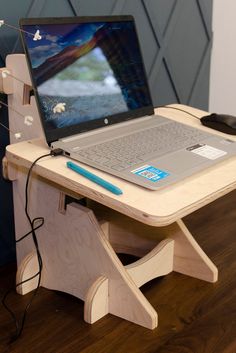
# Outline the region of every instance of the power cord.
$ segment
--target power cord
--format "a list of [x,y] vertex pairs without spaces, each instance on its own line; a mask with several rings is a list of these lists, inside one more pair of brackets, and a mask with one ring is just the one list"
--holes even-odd
[[[47,154],[42,155],[35,160],[31,165],[28,171],[26,180],[25,189],[25,207],[24,209],[26,217],[30,225],[31,230],[24,235],[16,241],[16,243],[20,242],[31,234],[32,238],[36,251],[39,269],[37,273],[23,281],[17,284],[14,288],[10,288],[4,295],[2,300],[2,304],[11,316],[14,322],[15,326],[15,334],[11,337],[10,342],[11,343],[18,339],[21,335],[23,331],[27,313],[38,291],[40,284],[43,265],[42,259],[38,243],[37,237],[35,231],[44,225],[44,217],[36,217],[32,220],[29,214],[28,205],[29,184],[30,178],[33,168],[37,162],[43,158],[50,156],[57,156],[62,154],[64,152],[60,149],[56,149]],[[11,292],[16,290],[16,288],[33,279],[38,277],[37,287],[34,291],[32,296],[29,301],[24,310],[21,320],[17,319],[15,314],[7,304],[6,302],[8,297]]]
[[158,109],[159,108],[164,108],[177,110],[185,113],[199,120],[202,119],[196,115],[193,114],[188,111],[177,107],[165,105],[161,105],[163,106],[159,106],[155,107]]

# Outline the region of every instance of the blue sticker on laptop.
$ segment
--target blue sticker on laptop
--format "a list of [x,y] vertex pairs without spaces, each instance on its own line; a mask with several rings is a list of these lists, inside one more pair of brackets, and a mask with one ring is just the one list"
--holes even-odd
[[131,171],[133,173],[140,176],[145,178],[153,182],[156,182],[169,176],[169,173],[165,171],[159,169],[149,165],[145,165],[143,166]]

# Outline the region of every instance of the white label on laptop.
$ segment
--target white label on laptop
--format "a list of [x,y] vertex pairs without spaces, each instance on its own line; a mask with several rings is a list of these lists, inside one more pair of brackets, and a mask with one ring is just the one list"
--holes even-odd
[[202,144],[198,144],[187,148],[187,150],[192,152],[201,156],[209,159],[214,160],[228,153],[224,151],[208,145]]
[[165,171],[161,170],[149,165],[145,165],[143,166],[131,171],[133,173],[140,176],[145,178],[153,182],[156,182],[167,177],[170,174]]

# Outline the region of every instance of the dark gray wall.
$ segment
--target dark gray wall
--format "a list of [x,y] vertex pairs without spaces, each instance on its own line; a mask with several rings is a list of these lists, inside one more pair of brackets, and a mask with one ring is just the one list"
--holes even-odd
[[[58,16],[132,14],[135,18],[152,95],[154,106],[177,102],[186,104],[208,110],[210,54],[212,37],[211,27],[212,7],[212,0],[19,0],[0,0],[1,16],[7,23],[17,26],[20,17],[45,17]],[[0,209],[1,218],[0,227],[0,264],[14,257],[13,235],[10,185],[0,179],[0,192],[1,196]],[[3,66],[6,54],[21,52],[21,47],[18,32],[7,28],[3,26],[0,30],[0,65]],[[1,129],[1,153],[4,154],[4,147],[8,140],[7,132]],[[1,110],[1,122],[4,116]]]

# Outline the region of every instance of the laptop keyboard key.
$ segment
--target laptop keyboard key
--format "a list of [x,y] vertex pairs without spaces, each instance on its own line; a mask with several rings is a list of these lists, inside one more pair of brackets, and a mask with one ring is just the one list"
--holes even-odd
[[78,151],[78,154],[91,161],[101,165],[105,166],[114,170],[121,171],[127,168],[149,160],[180,149],[182,148],[186,148],[204,139],[206,135],[205,133],[182,124],[172,122],[165,125],[159,126],[136,132],[130,135],[121,137],[89,147],[85,149]]

